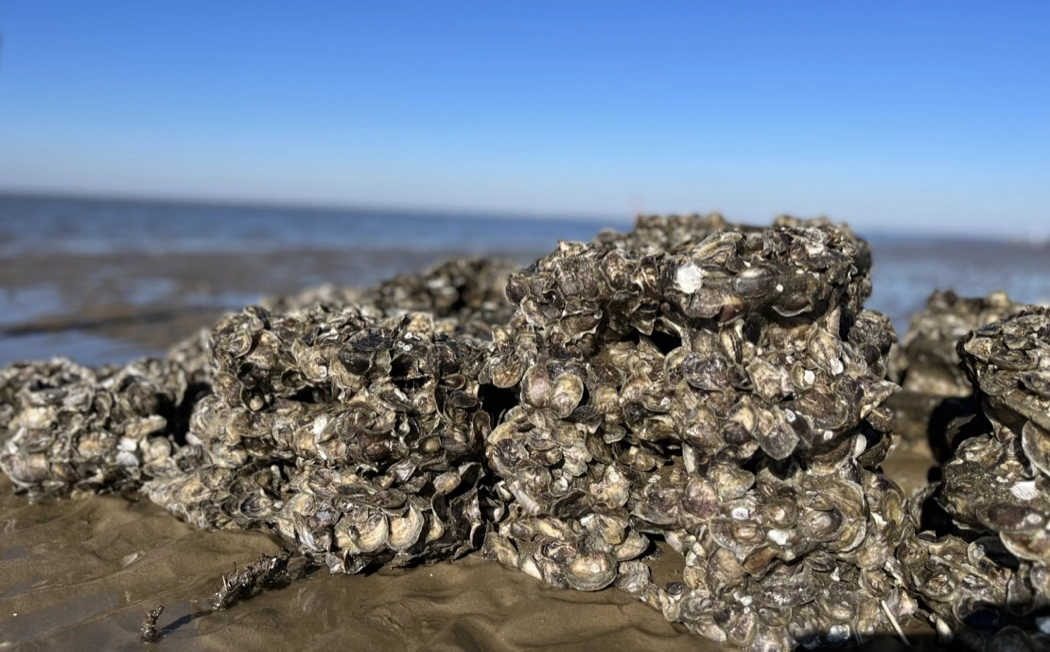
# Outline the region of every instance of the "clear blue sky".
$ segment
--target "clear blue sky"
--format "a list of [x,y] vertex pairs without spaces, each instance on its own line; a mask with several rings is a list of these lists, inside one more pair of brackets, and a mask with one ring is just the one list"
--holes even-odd
[[777,213],[824,214],[870,231],[882,228],[1050,234],[1050,2],[572,2],[311,2],[0,0],[0,189],[370,206],[421,207],[562,215],[622,216],[634,211],[721,211],[733,219],[766,221]]

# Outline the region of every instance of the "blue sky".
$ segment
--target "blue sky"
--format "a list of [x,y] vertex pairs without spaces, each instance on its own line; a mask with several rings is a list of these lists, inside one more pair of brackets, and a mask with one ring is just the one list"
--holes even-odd
[[0,0],[0,189],[359,206],[388,206],[575,216],[720,210],[732,219],[766,221],[777,213],[824,214],[863,229],[953,230],[967,233],[1050,234],[1050,2],[571,2],[200,2]]

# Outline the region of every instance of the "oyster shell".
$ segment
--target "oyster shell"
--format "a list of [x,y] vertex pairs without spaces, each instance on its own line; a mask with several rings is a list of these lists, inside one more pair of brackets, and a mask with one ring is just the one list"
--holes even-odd
[[190,384],[186,368],[172,359],[141,359],[122,368],[106,367],[94,371],[65,359],[57,358],[42,363],[17,363],[2,370],[5,413],[0,449],[0,467],[18,490],[61,495],[71,492],[135,491],[146,476],[167,463],[169,446],[179,438],[184,413],[197,397],[198,389]]

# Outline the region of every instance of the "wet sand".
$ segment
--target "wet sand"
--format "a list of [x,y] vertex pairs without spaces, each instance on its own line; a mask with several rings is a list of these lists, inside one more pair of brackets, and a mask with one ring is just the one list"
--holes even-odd
[[77,500],[46,500],[32,504],[12,494],[9,482],[0,481],[0,578],[0,649],[142,649],[138,632],[144,613],[160,603],[167,607],[157,623],[164,636],[158,645],[167,650],[288,649],[424,649],[428,650],[635,649],[697,650],[699,640],[618,590],[589,593],[550,588],[526,575],[471,556],[461,560],[404,570],[384,570],[369,576],[332,576],[320,569],[280,589],[268,591],[224,611],[195,616],[235,563],[243,566],[263,554],[279,553],[280,545],[265,534],[249,532],[202,532],[182,523],[148,501],[129,502],[117,496],[100,496]]
[[[280,542],[258,532],[201,531],[184,524],[146,500],[130,502],[114,495],[30,503],[13,493],[5,478],[0,486],[0,649],[49,650],[140,650],[139,627],[146,611],[162,603],[166,608],[157,623],[163,637],[154,649],[172,650],[284,649],[417,650],[718,650],[720,646],[690,634],[683,626],[666,622],[660,614],[614,588],[592,593],[550,587],[527,575],[471,555],[460,560],[401,570],[383,570],[368,576],[332,576],[323,568],[220,612],[204,613],[207,598],[221,585],[221,576],[264,555],[280,552]],[[932,636],[916,621],[907,626],[913,643],[932,650]],[[864,650],[900,650],[906,647],[890,636],[865,645]]]
[[[332,576],[323,568],[278,590],[269,591],[221,612],[194,616],[220,584],[222,574],[280,550],[280,542],[260,532],[200,532],[143,499],[133,503],[115,495],[32,502],[13,494],[9,481],[0,478],[0,649],[143,649],[138,630],[145,612],[161,603],[167,607],[157,623],[164,636],[155,649],[180,650],[236,649],[463,650],[716,650],[720,647],[694,635],[614,588],[592,593],[551,588],[528,576],[472,555],[458,561],[364,576]],[[259,296],[292,291],[324,282],[362,285],[437,261],[457,252],[302,251],[278,255],[236,254],[28,257],[0,262],[0,282],[10,303],[29,287],[59,297],[50,310],[6,314],[0,327],[1,365],[18,358],[50,357],[56,340],[74,351],[73,357],[93,365],[115,355],[123,360],[162,349],[213,321],[223,310],[236,308]],[[922,452],[896,451],[887,470],[908,490],[922,483],[930,462]],[[919,623],[910,623],[911,639],[929,649],[932,639]],[[866,648],[879,650],[904,649],[894,637],[867,644]],[[526,260],[542,252],[507,251],[513,259]],[[112,345],[91,350],[99,339]],[[82,359],[77,350],[103,359]]]

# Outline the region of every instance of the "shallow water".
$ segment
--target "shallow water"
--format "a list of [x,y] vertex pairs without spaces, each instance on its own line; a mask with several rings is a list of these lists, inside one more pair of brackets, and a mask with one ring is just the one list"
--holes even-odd
[[865,306],[890,316],[899,335],[907,331],[908,317],[923,308],[930,293],[937,289],[951,289],[961,296],[984,296],[993,291],[1004,290],[1017,302],[1047,304],[1050,300],[1050,247],[997,241],[962,240],[950,238],[918,238],[911,241],[877,235],[870,239],[873,251],[873,294]]
[[330,209],[33,196],[0,194],[0,258],[16,258],[30,252],[56,252],[100,255],[139,252],[155,254],[232,251],[262,253],[307,249],[395,248],[413,250],[458,249],[478,254],[497,249],[549,249],[557,238],[575,240],[588,239],[601,227],[629,228],[631,220],[626,217],[601,220],[555,219],[549,217],[540,220],[495,214],[462,214],[356,209]]

